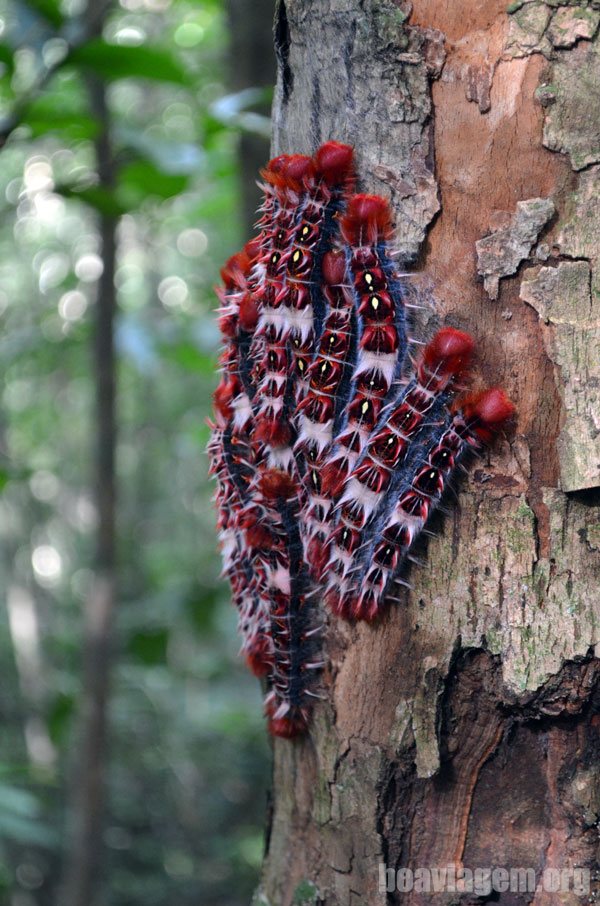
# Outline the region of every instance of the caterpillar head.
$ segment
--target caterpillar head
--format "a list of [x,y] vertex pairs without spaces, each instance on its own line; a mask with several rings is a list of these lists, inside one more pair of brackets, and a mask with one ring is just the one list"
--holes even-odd
[[345,214],[341,219],[340,224],[341,235],[344,241],[356,246],[368,246],[389,239],[392,234],[392,221],[390,208],[388,202],[380,196],[364,194],[355,195],[349,202]]
[[501,388],[491,388],[463,399],[460,407],[462,411],[465,421],[475,436],[483,443],[489,443],[515,413],[515,407]]
[[353,150],[351,146],[334,141],[330,141],[323,144],[315,153],[314,160],[317,173],[330,186],[342,184],[352,180],[354,175]]

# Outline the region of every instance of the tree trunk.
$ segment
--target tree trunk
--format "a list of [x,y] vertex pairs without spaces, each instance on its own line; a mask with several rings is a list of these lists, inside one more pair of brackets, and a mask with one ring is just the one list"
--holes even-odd
[[[226,0],[230,37],[229,60],[229,81],[234,92],[252,88],[271,88],[275,73],[275,58],[269,32],[269,22],[272,16],[273,5],[272,0]],[[252,232],[257,216],[260,194],[256,181],[258,169],[264,165],[265,157],[268,152],[268,139],[256,133],[242,132],[239,140],[238,157],[241,185],[242,212],[245,232]],[[258,106],[256,111],[268,116],[268,100]]]
[[[103,895],[100,877],[104,851],[103,837],[106,803],[106,777],[108,746],[108,707],[112,668],[113,626],[117,594],[116,520],[117,493],[116,456],[117,426],[116,402],[117,382],[114,338],[117,303],[115,280],[118,219],[109,213],[99,215],[98,226],[103,269],[97,285],[93,349],[96,401],[94,490],[97,516],[93,583],[84,608],[83,672],[77,748],[69,793],[68,840],[60,892],[61,906],[93,906],[101,901]],[[109,194],[114,188],[116,176],[105,83],[91,75],[88,80],[90,105],[100,128],[95,143],[98,184]],[[89,0],[86,15],[90,34],[100,35],[110,0],[101,3]]]
[[518,407],[517,429],[474,467],[426,550],[426,564],[411,571],[412,590],[374,627],[326,618],[324,695],[309,736],[298,742],[275,740],[273,806],[259,904],[460,903],[479,902],[567,904],[593,901],[572,888],[552,893],[553,875],[547,872],[537,890],[496,892],[486,896],[449,889],[431,894],[385,890],[385,869],[532,868],[539,882],[544,869],[596,869],[600,812],[600,661],[593,655],[599,627],[600,533],[600,91],[599,2],[577,7],[519,0],[507,8],[506,0],[416,0],[411,6],[391,0],[279,0],[275,28],[279,69],[274,114],[274,152],[312,152],[319,142],[332,138],[355,144],[361,189],[389,196],[397,218],[398,246],[419,272],[422,292],[435,300],[427,330],[442,322],[471,331],[477,340],[481,383],[502,385]]

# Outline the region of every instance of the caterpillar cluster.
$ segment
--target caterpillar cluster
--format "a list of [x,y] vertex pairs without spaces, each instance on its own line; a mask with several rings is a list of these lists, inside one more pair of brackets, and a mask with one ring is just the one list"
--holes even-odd
[[322,596],[333,613],[346,619],[374,621],[388,604],[417,539],[464,461],[489,443],[514,411],[503,392],[496,388],[474,394],[465,392],[474,350],[473,338],[451,327],[441,328],[416,356],[410,329],[410,297],[391,253],[392,219],[387,201],[375,195],[354,194],[353,148],[330,140],[312,156],[282,155],[271,160],[262,173],[263,199],[257,236],[223,266],[219,322],[224,344],[220,361],[222,376],[214,397],[215,414],[209,451],[211,470],[217,481],[218,525],[223,562],[239,617],[242,651],[251,670],[267,682],[265,708],[271,733],[289,738],[305,731],[317,692],[314,676],[321,667],[316,595]]

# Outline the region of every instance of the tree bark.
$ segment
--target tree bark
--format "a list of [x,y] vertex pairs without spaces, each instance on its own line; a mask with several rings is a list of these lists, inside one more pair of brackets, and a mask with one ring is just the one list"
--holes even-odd
[[324,699],[307,739],[274,743],[274,792],[259,904],[386,904],[499,902],[541,905],[593,902],[575,892],[511,891],[484,896],[448,891],[427,894],[380,890],[379,869],[515,867],[568,870],[597,868],[600,809],[600,661],[595,655],[600,617],[600,353],[600,47],[598,2],[578,7],[548,2],[489,0],[416,0],[411,6],[389,0],[279,0],[275,28],[279,69],[274,111],[274,152],[309,152],[329,137],[355,144],[361,189],[389,196],[397,218],[398,246],[420,274],[416,282],[435,305],[423,317],[425,330],[444,322],[474,333],[482,384],[502,384],[518,408],[517,429],[474,467],[410,578],[414,588],[374,627],[327,618],[324,646],[330,663],[323,679]]

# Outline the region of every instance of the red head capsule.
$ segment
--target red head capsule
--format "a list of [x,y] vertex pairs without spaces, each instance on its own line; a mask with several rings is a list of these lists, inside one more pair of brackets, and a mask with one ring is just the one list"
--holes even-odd
[[348,204],[347,210],[340,223],[340,229],[342,237],[348,243],[359,246],[370,245],[390,238],[392,231],[391,213],[388,202],[382,197],[374,195],[363,194],[354,196]]
[[330,185],[341,183],[353,176],[353,147],[334,141],[330,141],[323,144],[317,151],[314,158],[317,173]]

